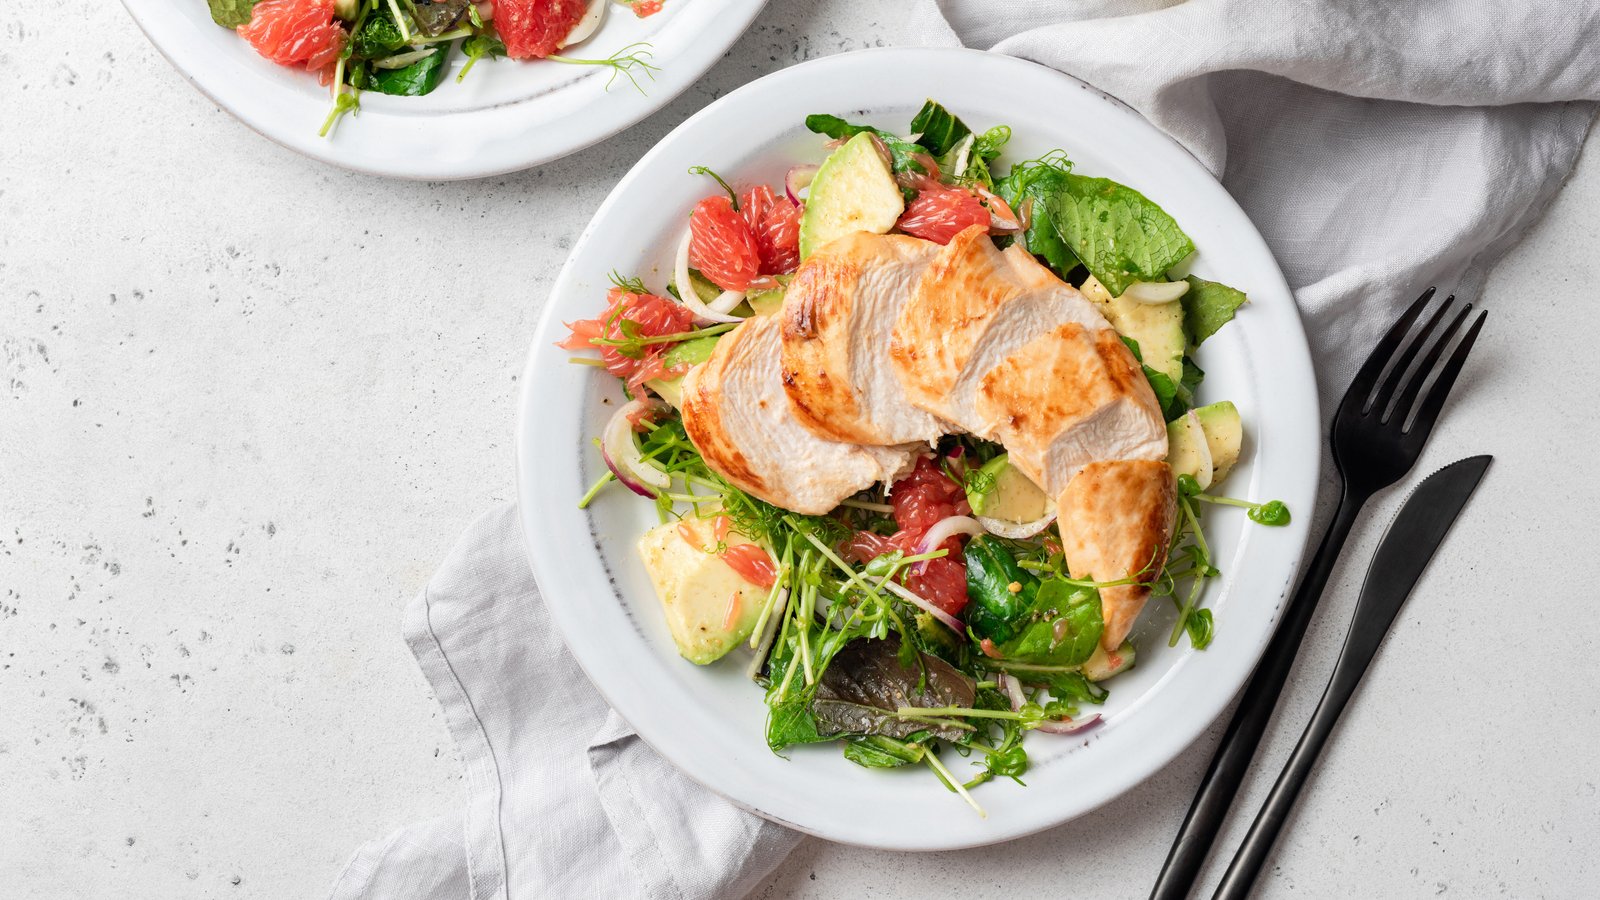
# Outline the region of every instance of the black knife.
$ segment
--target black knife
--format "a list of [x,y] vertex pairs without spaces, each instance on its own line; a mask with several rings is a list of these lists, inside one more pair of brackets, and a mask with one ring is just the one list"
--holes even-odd
[[1250,892],[1321,751],[1402,606],[1488,468],[1493,457],[1485,455],[1464,459],[1446,466],[1423,480],[1410,496],[1382,539],[1366,577],[1346,641],[1326,690],[1307,727],[1217,888],[1213,900],[1244,900]]

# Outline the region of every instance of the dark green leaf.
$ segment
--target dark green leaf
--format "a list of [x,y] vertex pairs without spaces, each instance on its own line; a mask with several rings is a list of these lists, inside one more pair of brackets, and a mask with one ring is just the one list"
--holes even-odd
[[1133,282],[1162,280],[1169,270],[1194,252],[1193,243],[1170,216],[1138,191],[1107,179],[1065,174],[1058,186],[1053,184],[1045,210],[1069,249],[1114,296],[1120,296]]
[[225,28],[234,29],[248,23],[250,19],[255,0],[208,0],[210,11],[215,23]]
[[1192,346],[1198,346],[1232,319],[1237,309],[1248,300],[1244,293],[1228,286],[1189,275],[1186,280],[1191,286],[1181,299],[1184,315],[1184,327]]
[[1079,671],[1068,671],[1042,672],[1014,672],[1024,682],[1043,685],[1050,691],[1051,695],[1061,700],[1097,704],[1103,703],[1110,694],[1106,689],[1091,681]]
[[1204,371],[1199,368],[1190,357],[1185,356],[1182,361],[1182,375],[1179,386],[1188,392],[1191,397],[1197,390],[1205,375]]
[[378,10],[368,15],[351,39],[352,55],[359,59],[376,59],[390,55],[406,44],[404,36],[393,18],[386,5],[380,5]]
[[967,568],[967,587],[969,602],[964,614],[968,627],[978,639],[990,639],[998,644],[1011,639],[1021,627],[1023,620],[1032,608],[1039,585],[1037,578],[1019,566],[1010,551],[995,538],[988,535],[981,535],[969,541],[964,551]]
[[926,751],[919,745],[880,736],[862,736],[845,739],[843,751],[844,757],[866,768],[893,768],[919,762]]
[[1143,366],[1143,370],[1161,408],[1165,421],[1170,422],[1185,414],[1189,410],[1191,396],[1181,384],[1174,383],[1169,376],[1148,366]]
[[500,58],[506,56],[507,51],[502,41],[497,37],[491,34],[477,34],[463,40],[462,45],[463,54],[473,59],[484,58]]
[[1057,229],[1048,210],[1051,196],[1065,191],[1071,164],[1063,156],[1055,155],[1013,166],[1005,178],[995,183],[995,192],[1004,199],[1020,217],[1027,208],[1029,227],[1022,237],[1027,249],[1044,260],[1063,280],[1080,262]]
[[926,155],[926,149],[918,144],[908,142],[895,135],[870,126],[861,126],[850,124],[840,117],[823,114],[815,114],[806,116],[805,125],[809,130],[840,140],[846,139],[862,132],[875,133],[890,150],[893,171],[926,173],[927,169],[916,157]]
[[447,47],[436,47],[433,53],[399,69],[373,69],[369,79],[369,90],[387,94],[403,96],[419,96],[428,94],[436,88],[442,80],[446,70],[446,59],[448,52]]
[[918,135],[916,143],[927,149],[933,157],[940,157],[954,149],[959,142],[972,133],[969,127],[940,104],[929,99],[909,124],[911,132]]
[[1095,590],[1072,585],[1061,579],[1049,579],[1040,586],[1026,625],[1014,639],[1000,645],[1000,652],[1004,658],[1031,664],[1058,666],[1074,666],[1083,663],[1094,652],[1104,628],[1099,595]]

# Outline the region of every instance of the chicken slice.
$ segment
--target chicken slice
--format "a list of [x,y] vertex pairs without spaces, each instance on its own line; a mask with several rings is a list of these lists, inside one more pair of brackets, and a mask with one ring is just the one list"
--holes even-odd
[[1003,252],[996,249],[983,228],[978,225],[957,235],[932,263],[912,298],[902,309],[890,343],[890,358],[911,403],[982,438],[996,440],[992,422],[979,415],[975,405],[978,386],[985,375],[1014,351],[1057,326],[1073,321],[1091,332],[1111,329],[1109,323],[1093,304],[1035,260],[1025,249],[1015,246]]
[[1100,643],[1108,650],[1116,650],[1127,636],[1150,594],[1149,584],[1159,577],[1176,523],[1176,486],[1172,471],[1165,462],[1148,460],[1091,462],[1073,477],[1058,499],[1058,521],[1068,570],[1076,577],[1105,582],[1136,578],[1139,583],[1100,588],[1104,629]]
[[746,492],[781,507],[805,514],[820,515],[833,510],[842,500],[875,483],[896,478],[912,465],[915,446],[871,447],[821,439],[799,423],[784,392],[779,365],[781,323],[774,317],[753,317],[721,337],[709,359],[686,374],[683,386],[682,419],[687,433],[710,468]]
[[802,264],[788,288],[782,310],[782,382],[799,421],[820,437],[863,444],[886,445],[935,440],[950,429],[943,422],[910,403],[885,351],[902,306],[910,299],[929,264],[941,249],[938,244],[903,235],[879,235],[862,232],[831,241]]
[[1167,431],[1158,403],[1140,367],[1115,332],[1109,329],[1090,331],[1073,321],[1045,332],[1016,350],[981,378],[975,398],[976,419],[1006,447],[1011,463],[1053,497],[1058,496],[1083,467],[1098,460],[1164,460],[1168,450]]

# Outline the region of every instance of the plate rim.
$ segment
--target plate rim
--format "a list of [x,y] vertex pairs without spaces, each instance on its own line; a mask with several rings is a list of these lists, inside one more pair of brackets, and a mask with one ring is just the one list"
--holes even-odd
[[[185,81],[221,110],[258,135],[301,156],[361,174],[410,181],[439,182],[489,178],[534,168],[563,158],[600,143],[645,120],[676,100],[725,57],[766,6],[769,0],[721,0],[722,13],[688,45],[690,52],[672,57],[651,82],[649,92],[630,106],[618,101],[626,111],[603,121],[598,128],[583,129],[589,108],[560,120],[558,129],[547,123],[528,123],[527,129],[550,129],[581,136],[509,158],[490,157],[482,164],[445,164],[441,167],[395,165],[365,157],[351,147],[337,147],[331,140],[318,137],[314,143],[271,123],[260,107],[240,100],[228,86],[225,72],[209,70],[203,73],[186,63],[180,49],[161,40],[152,26],[155,16],[181,16],[169,0],[122,0],[122,5],[145,38]],[[552,94],[581,84],[593,90],[594,74],[554,87]],[[441,114],[439,118],[480,114],[503,107],[488,107]],[[538,105],[543,95],[513,105]],[[356,121],[342,124],[355,128]]]
[[[576,259],[595,234],[596,225],[631,188],[636,177],[682,133],[693,132],[699,122],[771,79],[794,77],[794,70],[853,65],[856,58],[960,56],[978,65],[1019,66],[1068,87],[1085,90],[1188,158],[1249,230],[1233,236],[1252,238],[1270,269],[1273,291],[1289,299],[1288,333],[1274,334],[1301,361],[1288,385],[1306,411],[1298,430],[1301,441],[1320,451],[1322,417],[1313,362],[1300,313],[1274,255],[1253,222],[1195,155],[1123,102],[1077,78],[1029,60],[967,48],[888,48],[860,49],[806,61],[748,83],[713,102],[677,126],[633,166],[614,187],[579,234],[551,288],[522,370],[516,419],[516,459],[518,510],[530,566],[543,596],[551,596],[549,573],[542,573],[539,527],[532,511],[528,441],[531,415],[538,409],[535,388],[544,345],[559,322],[556,300],[573,280]],[[795,830],[840,843],[893,851],[931,852],[993,845],[1046,830],[1091,813],[1146,781],[1204,735],[1230,705],[1242,689],[1280,621],[1283,604],[1299,576],[1312,535],[1309,526],[1322,475],[1322,454],[1308,454],[1302,483],[1308,510],[1292,546],[1292,560],[1271,616],[1248,651],[1237,686],[1223,695],[1218,693],[1192,735],[1155,755],[1165,757],[1136,777],[1067,814],[1045,814],[1032,823],[969,840],[908,842],[843,835],[827,827],[792,821],[742,797],[732,795],[701,777],[629,720],[637,735],[678,771],[742,809]],[[606,702],[627,720],[600,680],[594,679],[579,651],[571,652]],[[549,603],[552,616],[571,650],[572,624],[561,614],[562,603]]]

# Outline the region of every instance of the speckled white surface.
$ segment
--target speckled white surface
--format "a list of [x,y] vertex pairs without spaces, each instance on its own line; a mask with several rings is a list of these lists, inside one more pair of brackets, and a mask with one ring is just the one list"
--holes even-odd
[[[291,156],[218,112],[154,53],[117,5],[73,0],[49,16],[0,12],[0,66],[12,77],[0,100],[0,562],[0,894],[9,897],[320,897],[356,843],[459,802],[459,777],[449,738],[398,634],[399,612],[470,517],[511,494],[514,383],[542,296],[589,211],[647,146],[711,98],[799,59],[895,41],[894,3],[776,3],[703,83],[625,136],[537,171],[472,184],[406,184],[347,174]],[[1600,684],[1592,654],[1600,634],[1588,564],[1597,490],[1592,471],[1600,318],[1600,152],[1590,148],[1565,193],[1489,282],[1490,323],[1422,468],[1481,451],[1498,456],[1484,486],[1407,607],[1308,790],[1259,894],[1265,897],[1600,897]],[[766,885],[760,897],[1143,896],[1190,798],[1218,729],[1167,772],[1087,819],[1007,846],[932,856],[884,854],[808,841]],[[1400,497],[1380,497],[1334,582],[1230,837],[1238,838],[1321,691],[1370,551]]]

